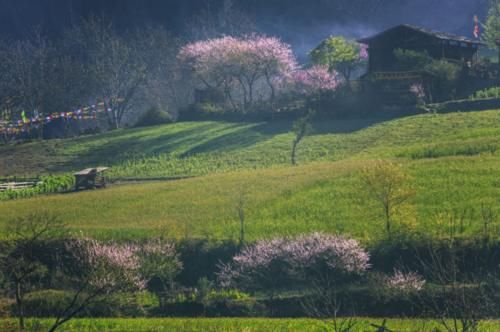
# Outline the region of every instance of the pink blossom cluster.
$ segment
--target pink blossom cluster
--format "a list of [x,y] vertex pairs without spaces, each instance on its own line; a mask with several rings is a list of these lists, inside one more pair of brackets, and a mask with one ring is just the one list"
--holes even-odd
[[104,243],[88,238],[76,240],[68,245],[68,249],[73,253],[86,270],[87,280],[93,286],[104,290],[119,287],[122,285],[131,285],[139,289],[144,289],[146,285],[146,281],[142,279],[138,271],[140,267],[140,262],[137,254],[139,246],[132,244]]
[[310,68],[297,70],[292,73],[291,74],[285,84],[289,86],[293,92],[305,95],[309,95],[324,91],[335,91],[341,83],[341,80],[337,72],[330,72],[326,66],[317,65]]
[[268,240],[261,240],[250,246],[248,246],[239,254],[233,257],[233,263],[222,265],[218,276],[221,286],[227,288],[232,286],[240,280],[244,279],[248,280],[254,277],[262,277],[262,273],[270,272],[272,263],[284,263],[286,260],[286,252],[285,248],[287,243],[286,239],[280,238]]
[[67,248],[72,253],[82,266],[90,284],[98,288],[107,289],[117,287],[121,285],[130,285],[138,289],[145,289],[147,282],[140,273],[142,263],[141,258],[145,255],[160,255],[163,257],[168,257],[177,258],[175,244],[158,240],[150,240],[141,246],[133,243],[117,243],[113,242],[107,243],[100,242],[94,239],[83,238],[68,243]]
[[410,91],[416,98],[420,100],[424,98],[425,98],[425,90],[422,84],[418,83],[417,83],[410,85]]
[[241,53],[241,44],[237,38],[226,36],[226,37],[195,42],[184,46],[180,51],[178,58],[187,65],[208,84],[210,80],[216,80],[212,84],[219,85],[218,79],[224,79],[224,74],[228,70],[230,65],[237,54]]
[[174,257],[178,256],[175,245],[174,243],[162,241],[161,239],[154,239],[146,242],[140,249],[145,253],[153,255],[159,255],[167,257]]
[[107,264],[112,266],[130,270],[138,269],[140,264],[136,254],[139,247],[134,244],[119,244],[113,243],[105,244],[93,239],[86,240],[85,251],[90,264],[94,265],[99,263],[99,261],[105,260]]
[[257,35],[253,35],[246,38],[248,56],[254,61],[255,65],[265,72],[275,75],[284,75],[294,70],[299,66],[290,45],[284,43],[279,39],[275,37],[265,37]]
[[194,42],[185,46],[180,50],[179,59],[191,65],[194,70],[204,74],[214,70],[224,68],[236,71],[253,69],[257,70],[272,69],[277,74],[294,70],[297,66],[297,62],[290,46],[284,43],[277,38],[255,35],[251,35],[242,38],[238,38],[229,36],[201,41]]
[[421,276],[414,272],[405,273],[399,270],[394,270],[393,275],[387,278],[386,282],[388,287],[392,289],[406,293],[417,292],[423,289],[423,287],[425,284],[425,280]]
[[[255,277],[262,279],[263,275],[276,270],[277,265],[283,273],[289,272],[293,274],[296,269],[303,270],[313,268],[319,264],[325,264],[335,272],[360,275],[370,267],[368,254],[356,240],[348,239],[343,237],[318,233],[303,235],[293,239],[280,238],[269,240],[261,240],[252,245],[245,248],[241,253],[234,257],[232,263],[223,265],[219,274],[219,281],[224,288],[234,286],[243,280],[247,282]],[[266,278],[278,277],[270,275]]]
[[179,60],[183,63],[209,88],[222,88],[228,93],[233,89],[239,90],[240,93],[245,95],[245,102],[252,102],[255,84],[260,81],[268,85],[273,97],[275,92],[275,82],[279,80],[297,68],[297,61],[290,46],[277,38],[262,36],[256,34],[238,38],[229,36],[190,43],[181,49],[178,56]]
[[367,270],[370,266],[368,253],[364,250],[356,240],[345,238],[341,236],[330,235],[321,233],[312,233],[314,234],[301,236],[287,244],[286,250],[290,256],[290,260],[296,266],[309,267],[323,261],[332,269],[338,269],[350,273],[361,274]]
[[367,60],[369,57],[368,49],[368,45],[364,44],[360,44],[359,51],[359,58],[362,60]]

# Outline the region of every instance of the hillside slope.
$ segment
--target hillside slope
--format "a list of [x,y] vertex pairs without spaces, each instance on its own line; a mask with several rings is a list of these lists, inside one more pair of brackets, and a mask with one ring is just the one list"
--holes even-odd
[[[257,123],[187,122],[147,128],[122,130],[104,134],[63,140],[53,140],[14,145],[0,146],[0,175],[36,175],[71,171],[98,165],[114,166],[109,176],[139,178],[200,175],[231,170],[263,168],[273,165],[288,165],[292,138],[290,122]],[[298,151],[299,162],[316,161],[334,161],[351,158],[355,159],[397,157],[419,158],[461,155],[474,155],[487,152],[495,152],[500,146],[500,111],[488,111],[484,112],[435,115],[428,114],[392,120],[357,120],[327,121],[315,123],[313,133],[305,138]]]
[[[313,231],[342,232],[368,241],[378,237],[383,230],[380,208],[368,200],[359,180],[359,170],[377,159],[396,158],[410,175],[417,192],[405,215],[400,217],[400,225],[441,237],[454,229],[457,216],[467,213],[462,232],[466,236],[483,232],[484,226],[481,211],[486,208],[500,215],[500,111],[476,113],[418,116],[362,126],[359,122],[329,122],[315,125],[315,132],[305,139],[299,153],[300,167],[288,166],[289,143],[293,137],[287,132],[288,124],[182,123],[139,130],[122,131],[104,135],[70,140],[28,144],[1,149],[12,149],[14,157],[24,153],[32,153],[31,171],[56,171],[96,162],[116,165],[113,176],[166,176],[178,174],[207,174],[199,177],[171,182],[155,182],[114,186],[105,190],[43,196],[30,199],[0,202],[0,235],[19,216],[34,211],[45,210],[60,216],[73,231],[103,238],[135,239],[162,233],[174,238],[195,237],[217,239],[236,239],[239,233],[238,206],[240,197],[244,198],[247,239],[254,239],[278,235],[289,235]],[[139,160],[130,153],[141,150],[150,155]],[[42,158],[42,146],[51,148],[53,153]],[[500,225],[487,226],[496,235]],[[11,155],[16,165],[22,163]],[[151,156],[159,153],[169,154],[162,156]]]

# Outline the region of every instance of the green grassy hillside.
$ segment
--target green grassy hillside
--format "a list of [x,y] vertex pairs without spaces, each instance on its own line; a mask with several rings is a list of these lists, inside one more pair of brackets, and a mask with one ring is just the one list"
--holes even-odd
[[[111,175],[145,177],[208,174],[200,177],[169,182],[153,182],[114,186],[105,190],[53,195],[0,203],[0,230],[4,229],[17,216],[36,210],[48,210],[61,216],[71,230],[102,238],[132,238],[145,237],[162,232],[171,237],[202,237],[214,239],[236,239],[240,231],[236,209],[241,193],[245,198],[247,239],[302,233],[316,230],[347,233],[364,240],[376,239],[384,229],[379,209],[367,200],[357,173],[376,159],[396,158],[411,175],[417,194],[402,221],[408,227],[441,236],[450,230],[450,216],[468,209],[471,215],[464,226],[464,235],[476,234],[483,229],[480,210],[483,205],[500,214],[500,157],[497,152],[500,147],[500,111],[477,113],[415,116],[371,125],[357,121],[329,122],[315,125],[315,132],[305,139],[299,153],[300,167],[287,166],[291,135],[287,133],[289,124],[182,123],[139,130],[120,131],[104,135],[64,141],[51,141],[4,148],[2,154],[8,149],[12,152],[7,159],[19,166],[10,169],[19,169],[28,156],[33,159],[26,172],[59,171],[89,165],[93,163],[117,165]],[[133,151],[140,151],[149,156],[134,161]],[[43,148],[52,149],[52,155],[43,155]]]
[[[105,165],[114,167],[109,176],[139,178],[202,175],[217,172],[245,169],[264,168],[274,165],[288,165],[292,138],[290,122],[255,123],[188,122],[147,128],[122,130],[100,135],[81,137],[75,139],[53,140],[0,147],[0,175],[37,175],[78,170],[88,166]],[[348,120],[315,122],[312,134],[305,139],[298,152],[298,161],[335,161],[349,158],[362,159],[401,157],[416,159],[460,155],[465,156],[496,152],[500,146],[500,111],[461,113],[442,115],[423,115],[393,120]]]
[[[100,331],[117,332],[142,331],[169,332],[173,331],[184,332],[197,332],[201,331],[212,332],[291,332],[308,331],[313,332],[331,330],[333,323],[311,319],[280,319],[258,318],[199,318],[195,319],[171,318],[158,319],[154,318],[142,318],[130,319],[122,318],[98,319],[75,319],[64,325],[64,331],[73,332],[71,331],[88,332]],[[439,323],[427,320],[407,319],[387,319],[387,327],[403,332],[417,331],[424,332],[430,332],[442,327]],[[359,318],[352,332],[362,332],[375,330],[371,324],[381,324],[383,319],[367,318]],[[480,331],[485,332],[499,331],[500,322],[492,320],[480,322]],[[11,320],[0,321],[0,327],[7,327],[15,323]],[[42,326],[49,325],[50,320],[46,319],[41,322]],[[28,324],[33,323],[28,320]]]

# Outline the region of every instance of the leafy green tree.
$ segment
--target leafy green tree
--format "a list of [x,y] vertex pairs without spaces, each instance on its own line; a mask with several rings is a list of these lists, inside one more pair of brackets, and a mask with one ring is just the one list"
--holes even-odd
[[483,40],[487,43],[490,48],[494,49],[498,48],[497,44],[497,40],[500,39],[500,2],[497,0],[492,0],[491,4],[486,21],[484,25],[484,29]]
[[431,63],[433,59],[429,55],[426,51],[421,52],[399,48],[394,51],[394,55],[397,61],[396,65],[398,69],[405,70],[420,70],[427,65]]
[[359,54],[362,54],[360,45],[357,42],[348,40],[340,36],[336,37],[332,36],[322,41],[315,49],[310,52],[310,56],[313,63],[319,65],[327,66],[331,72],[335,70],[340,73],[345,80],[349,81],[353,72],[363,64],[364,58]]
[[461,68],[459,65],[449,62],[445,60],[434,60],[423,68],[434,76],[433,85],[434,97],[439,100],[448,100],[455,97],[458,86],[460,80]]

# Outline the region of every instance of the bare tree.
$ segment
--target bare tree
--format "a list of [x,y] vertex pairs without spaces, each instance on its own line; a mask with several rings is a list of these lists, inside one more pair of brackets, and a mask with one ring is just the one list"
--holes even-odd
[[191,82],[188,77],[183,77],[181,67],[176,57],[180,47],[180,40],[174,37],[162,27],[158,26],[147,26],[133,32],[136,36],[134,38],[139,44],[147,70],[147,76],[144,84],[141,85],[136,98],[131,103],[133,108],[138,109],[142,109],[154,107],[173,113],[177,110],[189,104],[192,98],[192,91]]
[[0,255],[0,267],[7,280],[11,282],[13,290],[15,296],[16,310],[19,322],[19,329],[25,330],[25,321],[24,298],[25,292],[32,287],[32,281],[34,278],[41,277],[47,273],[47,267],[40,259],[39,244],[60,235],[64,230],[64,226],[57,217],[44,213],[34,213],[14,220],[10,223],[12,226],[7,233],[12,237],[8,242],[7,248]]
[[495,304],[493,287],[498,281],[495,276],[482,277],[477,273],[465,271],[465,259],[452,239],[449,246],[446,250],[436,248],[430,244],[427,258],[417,257],[424,272],[431,282],[435,284],[438,296],[425,297],[421,300],[427,310],[440,324],[448,332],[476,332],[479,328],[480,320],[488,317],[498,309]]
[[368,194],[383,210],[387,236],[391,236],[395,215],[399,213],[403,205],[415,195],[415,191],[410,187],[408,175],[404,172],[400,166],[388,161],[379,161],[373,165],[366,167],[362,172],[361,179]]
[[239,193],[237,205],[236,210],[238,214],[239,224],[240,228],[239,237],[239,245],[241,249],[244,246],[245,242],[245,222],[246,218],[245,213],[246,198],[246,194],[242,188]]
[[[74,81],[78,74],[76,70],[79,66],[61,52],[57,51],[56,45],[43,36],[37,29],[29,38],[8,43],[4,42],[0,50],[0,58],[2,66],[0,85],[2,91],[1,102],[3,107],[11,110],[11,121],[14,117],[20,118],[20,113],[24,111],[27,117],[31,118],[44,113],[57,112],[62,109],[67,110],[73,101],[74,93],[78,91]],[[67,85],[72,86],[69,90]]]
[[137,33],[124,36],[119,35],[112,25],[103,19],[93,17],[66,31],[66,44],[72,54],[85,64],[86,72],[90,90],[88,95],[96,99],[105,101],[108,108],[107,114],[110,125],[115,128],[119,128],[126,113],[130,111],[130,107],[140,88],[146,82],[148,65],[143,54],[151,49],[144,49],[141,40],[144,36]]
[[296,152],[299,144],[303,139],[311,130],[312,127],[311,122],[314,115],[314,111],[309,110],[307,114],[297,120],[293,124],[292,131],[295,135],[292,145],[291,156],[291,162],[294,166],[297,164],[296,159]]
[[224,35],[239,36],[247,34],[256,30],[255,25],[252,21],[246,14],[239,10],[235,4],[234,0],[225,0],[219,5],[215,4],[211,1],[205,0],[199,11],[189,22],[186,27],[187,32],[192,38],[196,40],[219,37]]
[[69,284],[76,285],[74,293],[70,301],[56,316],[55,320],[49,328],[48,332],[53,332],[57,330],[64,324],[72,319],[91,305],[97,303],[110,294],[117,292],[130,291],[145,288],[145,283],[140,273],[140,259],[137,253],[138,247],[128,244],[102,243],[92,239],[78,239],[68,241],[66,250],[69,257],[66,257],[70,263],[66,265],[62,263],[61,269],[66,272]]
[[[342,301],[339,295],[339,289],[340,287],[336,281],[332,279],[328,279],[319,283],[314,281],[309,291],[308,296],[303,299],[301,304],[307,314],[312,317],[324,320],[325,324],[329,325],[334,332],[350,332],[355,330],[359,322],[356,318],[356,314],[352,304],[345,299]],[[339,315],[341,311],[345,311],[343,315]]]

